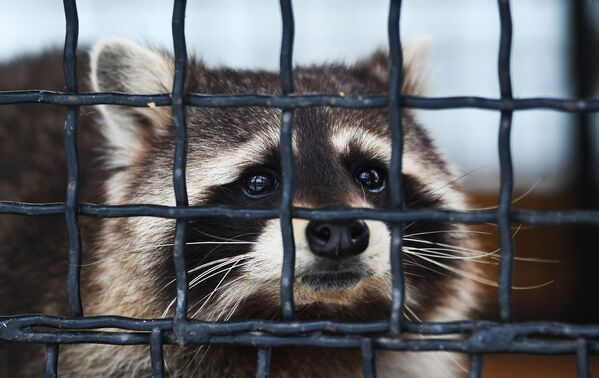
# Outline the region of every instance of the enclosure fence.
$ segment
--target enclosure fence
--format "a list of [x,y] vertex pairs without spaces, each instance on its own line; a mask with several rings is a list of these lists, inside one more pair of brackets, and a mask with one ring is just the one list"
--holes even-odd
[[[511,290],[514,257],[510,226],[514,222],[532,225],[599,224],[599,211],[572,210],[549,212],[512,209],[513,172],[510,142],[513,111],[530,109],[548,109],[565,112],[599,112],[599,99],[513,98],[510,71],[512,24],[509,0],[497,0],[501,28],[498,61],[499,98],[462,97],[430,98],[401,95],[402,79],[402,54],[400,38],[401,0],[391,0],[388,19],[388,36],[391,61],[390,84],[387,96],[364,96],[294,95],[292,64],[294,36],[294,23],[291,0],[280,0],[283,29],[280,56],[280,78],[283,95],[205,95],[185,93],[187,58],[185,27],[186,0],[174,0],[172,23],[175,63],[174,85],[171,94],[147,95],[112,93],[79,93],[75,66],[79,24],[75,0],[64,0],[66,31],[64,54],[64,70],[67,92],[61,93],[41,90],[0,92],[0,104],[42,103],[68,107],[64,135],[68,174],[68,186],[65,203],[46,203],[0,202],[0,213],[33,216],[64,214],[68,231],[69,245],[68,289],[69,317],[27,314],[0,318],[0,341],[45,344],[47,348],[45,368],[46,377],[57,377],[59,344],[92,343],[123,345],[149,344],[154,377],[164,377],[163,344],[203,345],[241,345],[257,347],[257,377],[269,376],[272,347],[288,345],[361,349],[364,377],[375,377],[375,349],[402,351],[451,351],[470,355],[470,377],[480,377],[485,353],[576,354],[579,377],[590,377],[589,354],[599,353],[599,326],[582,326],[543,322],[514,323],[512,319]],[[392,306],[389,320],[372,322],[294,321],[293,284],[295,256],[291,218],[333,220],[362,218],[387,222],[393,225],[390,255],[392,278]],[[392,206],[385,209],[319,209],[293,208],[292,201],[293,162],[291,146],[294,108],[319,106],[354,108],[387,107],[392,135],[392,156],[389,176]],[[189,219],[217,216],[271,219],[280,218],[284,248],[280,287],[283,321],[204,322],[187,317],[188,284],[184,251]],[[500,168],[500,195],[498,208],[493,210],[455,211],[440,209],[405,209],[402,182],[403,127],[400,112],[402,107],[425,109],[473,108],[495,110],[501,113],[498,141]],[[142,205],[108,206],[78,202],[79,171],[76,139],[80,106],[105,104],[144,107],[149,103],[159,106],[171,106],[175,118],[176,148],[173,171],[176,206]],[[432,323],[408,321],[403,315],[405,290],[402,260],[403,223],[421,220],[438,220],[467,224],[496,223],[500,230],[501,253],[499,286],[500,322],[462,320],[457,322]],[[254,106],[280,108],[283,112],[280,140],[281,145],[282,185],[281,203],[279,209],[238,209],[218,207],[189,206],[186,187],[187,132],[185,110],[186,106],[223,108]],[[101,218],[143,216],[176,219],[174,250],[177,296],[175,315],[172,319],[142,319],[111,316],[84,317],[80,292],[81,243],[78,221],[80,215]],[[408,339],[396,337],[403,332],[434,336],[439,338]],[[443,336],[457,333],[466,335],[462,340]],[[112,328],[120,331],[97,331],[104,328]]]

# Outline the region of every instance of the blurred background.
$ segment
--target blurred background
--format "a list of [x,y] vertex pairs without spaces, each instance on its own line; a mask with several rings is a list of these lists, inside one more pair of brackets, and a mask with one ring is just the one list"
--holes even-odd
[[[512,2],[514,33],[512,76],[515,97],[588,97],[597,95],[599,31],[599,2],[587,0],[519,0]],[[515,172],[515,207],[535,209],[598,208],[599,121],[591,115],[575,115],[536,110],[515,112],[512,142]],[[599,304],[595,296],[599,287],[598,228],[584,226],[532,227],[514,225],[515,254],[524,260],[516,262],[515,286],[539,288],[514,291],[515,320],[551,320],[580,323],[599,323]],[[402,9],[402,36],[404,45],[423,35],[432,41],[429,60],[429,96],[473,96],[498,97],[497,56],[499,37],[499,20],[495,0],[405,0]],[[186,29],[188,50],[202,56],[209,65],[277,69],[281,29],[278,0],[205,0],[189,2]],[[327,61],[352,62],[387,44],[387,1],[344,0],[303,0],[294,2],[296,29],[294,60],[299,64],[321,63]],[[440,148],[464,176],[460,180],[470,195],[472,208],[492,207],[497,203],[499,171],[497,153],[498,113],[484,110],[460,109],[439,111],[418,111],[418,117],[431,132]],[[116,35],[159,46],[171,46],[171,2],[162,0],[79,0],[80,46],[90,45],[101,37]],[[22,0],[3,4],[0,19],[1,29],[0,60],[63,45],[64,17],[61,1]],[[575,375],[575,359],[567,357],[490,356],[485,359],[485,377],[566,377]],[[496,289],[490,288],[483,318],[497,319]],[[497,236],[495,226],[483,226],[485,249],[497,249]],[[495,266],[488,266],[488,275],[496,275]]]

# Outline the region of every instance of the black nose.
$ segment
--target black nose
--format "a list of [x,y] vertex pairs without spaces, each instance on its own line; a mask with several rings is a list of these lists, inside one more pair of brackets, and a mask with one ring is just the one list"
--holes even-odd
[[361,220],[354,220],[350,221],[328,222],[311,221],[306,228],[306,235],[311,251],[318,256],[334,258],[341,258],[353,256],[360,254],[367,248],[369,241],[369,229],[365,222]]

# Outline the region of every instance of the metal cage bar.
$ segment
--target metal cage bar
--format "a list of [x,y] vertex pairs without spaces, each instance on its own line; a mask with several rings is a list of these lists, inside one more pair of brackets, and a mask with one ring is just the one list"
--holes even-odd
[[480,378],[482,377],[482,373],[483,361],[484,358],[482,354],[474,354],[470,356],[469,373],[469,377],[472,378]]
[[376,370],[375,353],[373,344],[373,340],[367,338],[362,340],[361,346],[362,362],[362,369],[363,377],[368,378],[376,378]]
[[[404,210],[404,202],[402,172],[403,138],[404,138],[401,114],[400,101],[403,78],[403,62],[400,37],[400,23],[401,0],[391,0],[389,12],[388,23],[389,54],[391,59],[388,113],[392,139],[391,163],[389,171],[389,179],[391,198],[391,207],[396,211],[400,212]],[[392,280],[391,330],[397,333],[401,332],[405,298],[405,287],[403,273],[402,253],[403,235],[403,223],[397,222],[392,224],[390,256]]]
[[[172,107],[175,123],[175,152],[173,170],[173,182],[177,207],[189,207],[186,183],[186,170],[188,137],[185,110],[184,97],[187,68],[187,52],[185,38],[185,21],[186,0],[174,0],[174,5],[172,19],[172,29],[175,63],[175,70],[173,82]],[[185,260],[185,252],[188,224],[186,219],[178,219],[176,223],[173,255],[176,273],[177,298],[174,323],[176,328],[187,319],[187,300],[188,284]]]
[[[599,113],[599,98],[562,98],[538,97],[507,99],[470,96],[436,97],[402,96],[399,100],[400,106],[417,109],[434,110],[461,109],[506,110],[520,111],[540,109],[571,113]],[[325,106],[345,108],[379,108],[388,106],[389,97],[377,95],[369,96],[348,95],[344,96],[326,95],[295,95],[291,96],[271,95],[210,95],[194,93],[187,93],[184,99],[185,105],[199,107],[216,107],[220,108],[256,106],[261,107],[286,108],[318,107]],[[0,91],[0,105],[13,104],[40,103],[60,106],[89,105],[118,105],[134,107],[147,107],[150,102],[157,106],[172,106],[170,94],[137,95],[112,92],[102,92],[69,94],[62,92],[43,90],[19,90],[17,91]]]
[[[498,143],[500,170],[500,182],[499,205],[497,213],[498,218],[497,223],[499,228],[501,248],[501,254],[499,284],[499,294],[500,317],[503,321],[512,322],[512,316],[511,291],[514,259],[513,252],[513,245],[511,229],[511,209],[513,193],[513,170],[510,144],[512,120],[512,110],[501,110]],[[498,0],[499,13],[501,26],[499,47],[498,66],[499,85],[502,99],[513,100],[512,91],[510,65],[512,40],[512,24],[509,0]]]
[[[279,211],[280,223],[283,241],[283,260],[280,284],[282,313],[285,320],[292,320],[294,316],[294,309],[293,286],[295,267],[295,256],[294,233],[292,223],[293,189],[294,174],[292,142],[294,115],[294,109],[283,109],[281,125],[280,141],[282,176],[282,186],[281,199]],[[294,37],[294,21],[291,0],[280,0],[281,15],[283,24],[283,28],[280,55],[280,78],[283,95],[290,95],[294,90],[292,67],[292,60]]]
[[[67,280],[69,311],[71,316],[83,316],[83,310],[80,291],[81,243],[80,231],[78,221],[79,165],[77,147],[77,131],[79,115],[79,106],[74,105],[68,107],[67,116],[64,129],[64,141],[67,164],[68,181],[64,212],[68,235],[69,248],[68,253],[69,257],[68,276]],[[78,88],[76,68],[76,54],[78,39],[78,18],[75,0],[64,0],[64,7],[66,23],[66,32],[64,50],[64,68],[65,82],[68,92],[78,93]]]
[[578,340],[578,349],[576,354],[577,360],[577,378],[591,378],[589,358],[588,344],[586,340],[582,338]]
[[44,378],[56,378],[57,376],[58,363],[59,345],[57,344],[48,344],[46,347],[46,351],[44,371]]
[[162,335],[162,331],[158,328],[153,328],[150,339],[150,352],[153,378],[161,378],[165,377],[164,361],[163,350]]
[[258,347],[258,354],[257,367],[256,378],[270,378],[270,366],[272,354],[272,347]]

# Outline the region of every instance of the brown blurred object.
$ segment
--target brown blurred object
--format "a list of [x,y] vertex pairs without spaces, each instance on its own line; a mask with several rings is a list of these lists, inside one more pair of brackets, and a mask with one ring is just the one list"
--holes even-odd
[[[483,378],[572,378],[577,376],[576,369],[576,356],[540,356],[518,355],[489,355],[484,358]],[[599,356],[595,357],[591,357],[591,372],[599,372]]]
[[[584,281],[581,276],[585,262],[579,250],[578,235],[578,225],[565,225],[545,227],[536,227],[514,224],[512,230],[516,260],[514,272],[514,288],[513,293],[514,315],[516,321],[548,320],[579,323],[586,321],[584,302],[585,296],[592,295],[596,288],[584,287]],[[566,209],[575,207],[571,196],[566,192],[551,194],[537,194],[533,192],[513,204],[517,208],[544,210]],[[487,287],[485,291],[485,305],[481,318],[493,320],[498,319],[497,288]],[[481,236],[484,251],[493,251],[499,248],[498,228],[494,225],[482,225],[479,229],[490,234]],[[477,193],[471,196],[474,208],[493,206],[496,202],[496,194],[486,193]],[[497,281],[498,265],[485,264],[483,268],[488,278]],[[498,260],[493,260],[492,264],[498,264]]]
[[[551,282],[545,286],[529,289],[513,289],[513,306],[515,321],[555,321],[573,323],[585,323],[589,321],[589,310],[586,305],[589,298],[594,298],[598,288],[586,286],[588,281],[581,273],[589,270],[579,239],[581,226],[567,225],[544,227],[533,227],[514,224],[512,229],[516,259],[536,259],[532,261],[516,261],[514,273],[514,287],[536,286]],[[484,356],[483,378],[557,378],[576,377],[576,356],[551,356],[503,354]],[[551,210],[576,208],[576,197],[572,196],[573,190],[565,190],[558,193],[550,193],[538,194],[533,192],[514,203],[513,207],[539,210]],[[498,321],[497,289],[488,286],[485,290],[485,306],[480,318]],[[480,236],[484,251],[493,251],[499,248],[497,227],[493,225],[482,225],[479,229],[489,234]],[[497,193],[474,193],[470,195],[473,208],[494,206],[497,202]],[[485,264],[483,268],[487,278],[497,281],[498,265]],[[599,356],[591,356],[591,370],[599,373]],[[593,323],[599,323],[599,319],[590,319]],[[490,260],[493,264],[499,261]]]

